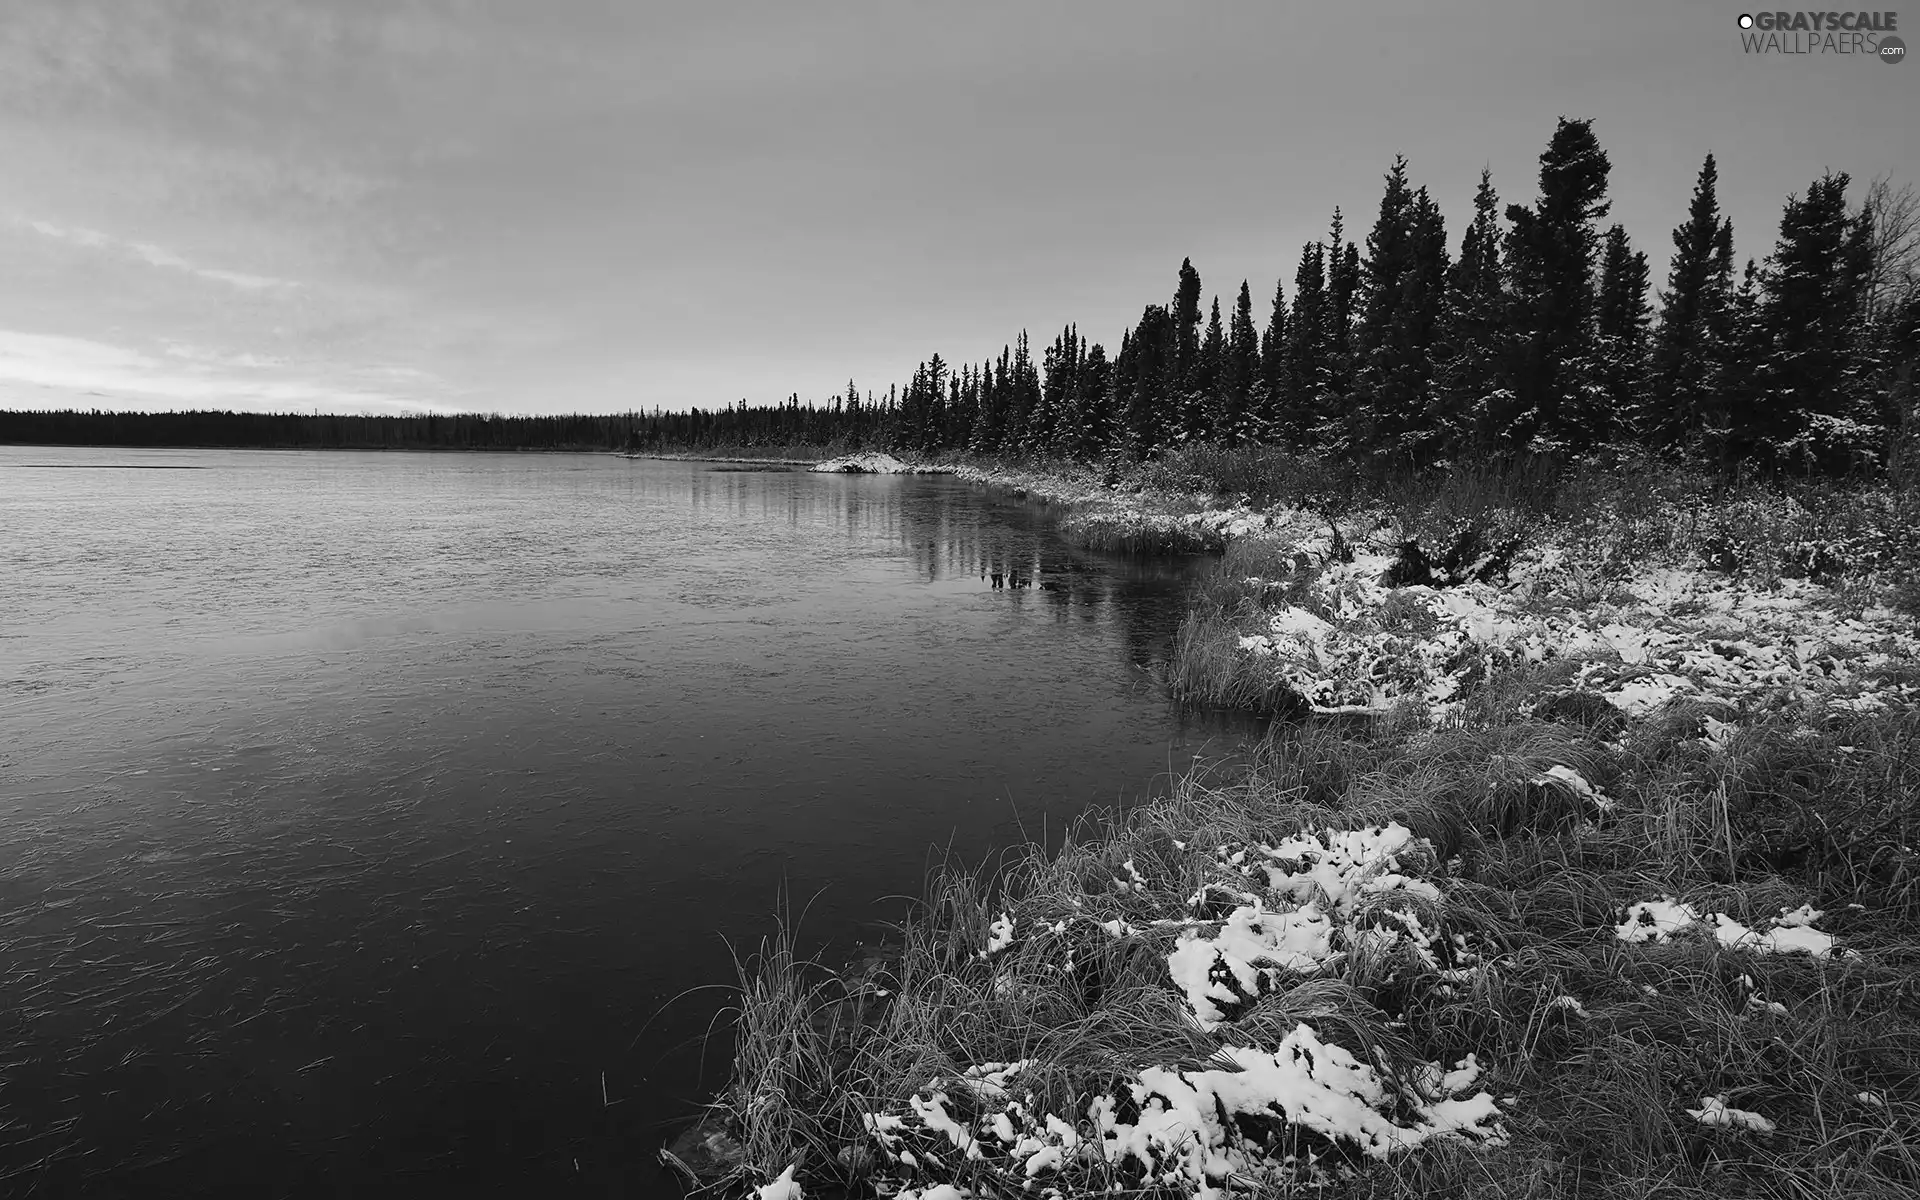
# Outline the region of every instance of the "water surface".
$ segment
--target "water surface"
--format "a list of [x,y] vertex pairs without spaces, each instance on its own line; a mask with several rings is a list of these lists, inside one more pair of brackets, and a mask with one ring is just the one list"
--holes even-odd
[[[1068,548],[1040,509],[943,477],[829,476],[598,456],[0,449],[0,1194],[312,1196],[460,1187],[469,1195],[653,1196],[664,1187],[652,1151],[726,1075],[726,1039],[699,1048],[732,976],[728,947],[757,944],[783,890],[808,909],[802,937],[837,951],[917,891],[934,845],[972,861],[1146,789],[1154,776],[1232,741],[1218,725],[1183,723],[1149,673],[1167,652],[1189,563],[1132,561]],[[994,589],[995,571],[1050,586]]]

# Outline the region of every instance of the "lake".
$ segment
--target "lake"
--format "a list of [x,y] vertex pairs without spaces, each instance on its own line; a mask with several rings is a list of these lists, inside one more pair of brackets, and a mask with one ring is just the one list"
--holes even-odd
[[[716,1018],[734,976],[730,948],[752,952],[788,895],[806,948],[842,955],[917,892],[935,846],[971,862],[1165,783],[1168,770],[1229,749],[1244,730],[1179,715],[1156,682],[1195,562],[1130,560],[1069,547],[1041,507],[941,476],[841,476],[587,455],[0,449],[0,1194],[110,1197],[407,1194],[649,1196],[668,1188],[654,1151],[726,1078],[731,1046]],[[1016,570],[1052,587],[993,588],[993,571]]]

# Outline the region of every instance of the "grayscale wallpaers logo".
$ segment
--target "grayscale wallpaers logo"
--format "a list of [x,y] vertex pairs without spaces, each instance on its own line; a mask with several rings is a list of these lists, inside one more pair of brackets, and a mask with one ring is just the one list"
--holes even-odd
[[1840,55],[1874,57],[1886,62],[1900,62],[1906,58],[1905,42],[1897,35],[1897,13],[1889,11],[1873,12],[1778,12],[1742,13],[1737,19],[1743,51],[1749,54],[1811,55]]

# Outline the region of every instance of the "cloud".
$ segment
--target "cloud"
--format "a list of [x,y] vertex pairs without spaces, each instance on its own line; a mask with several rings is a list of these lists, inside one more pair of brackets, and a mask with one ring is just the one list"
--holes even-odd
[[96,230],[61,225],[37,219],[17,221],[42,236],[84,248],[126,254],[151,266],[182,271],[198,277],[248,291],[299,287],[295,282],[268,276],[205,267],[165,248],[150,243],[122,240]]
[[228,354],[193,344],[163,338],[161,344],[165,355],[197,364],[231,369],[254,370],[283,368],[289,365],[287,359],[250,353]]
[[[142,408],[213,408],[264,411],[314,410],[332,412],[453,412],[462,410],[419,397],[357,385],[342,385],[285,372],[283,361],[246,355],[228,355],[180,343],[167,343],[163,358],[95,340],[0,329],[0,402],[10,407],[26,407],[21,388],[36,388],[70,394],[37,398],[31,407],[97,407],[96,398],[137,400]],[[383,372],[400,372],[417,383],[437,383],[433,376],[407,368],[366,368],[376,378]]]

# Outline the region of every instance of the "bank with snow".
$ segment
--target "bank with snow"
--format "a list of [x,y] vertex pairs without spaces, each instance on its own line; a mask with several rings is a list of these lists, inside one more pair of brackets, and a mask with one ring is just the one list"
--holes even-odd
[[884,452],[868,451],[839,457],[815,463],[809,470],[824,473],[872,474],[936,474],[949,473],[950,468],[932,465],[911,464]]
[[[1855,1020],[1897,983],[1920,912],[1920,865],[1895,806],[1920,791],[1920,635],[1911,616],[1849,581],[1728,572],[1698,539],[1628,561],[1578,530],[1541,525],[1435,538],[1389,510],[1264,507],[1076,472],[1030,475],[962,468],[960,477],[1060,504],[1066,524],[1201,541],[1224,550],[1223,570],[1259,564],[1221,581],[1211,649],[1294,700],[1306,723],[1287,725],[1245,779],[1215,788],[1190,775],[1168,797],[1026,861],[993,893],[950,873],[883,977],[847,987],[863,1016],[821,1039],[793,1027],[781,1060],[855,1064],[800,1098],[789,1073],[736,1081],[731,1111],[744,1137],[783,1126],[792,1147],[833,1146],[832,1160],[773,1157],[747,1177],[773,1194],[817,1180],[906,1199],[1147,1193],[1218,1200],[1370,1176],[1408,1194],[1453,1194],[1499,1177],[1568,1183],[1574,1170],[1655,1184],[1708,1161],[1736,1195],[1798,1172],[1886,1193],[1920,1144],[1895,1124],[1920,1110],[1887,1098],[1920,1068],[1920,1012]],[[1373,718],[1356,738],[1310,719],[1357,713]],[[1820,1161],[1844,1142],[1854,1156],[1845,1172]]]

